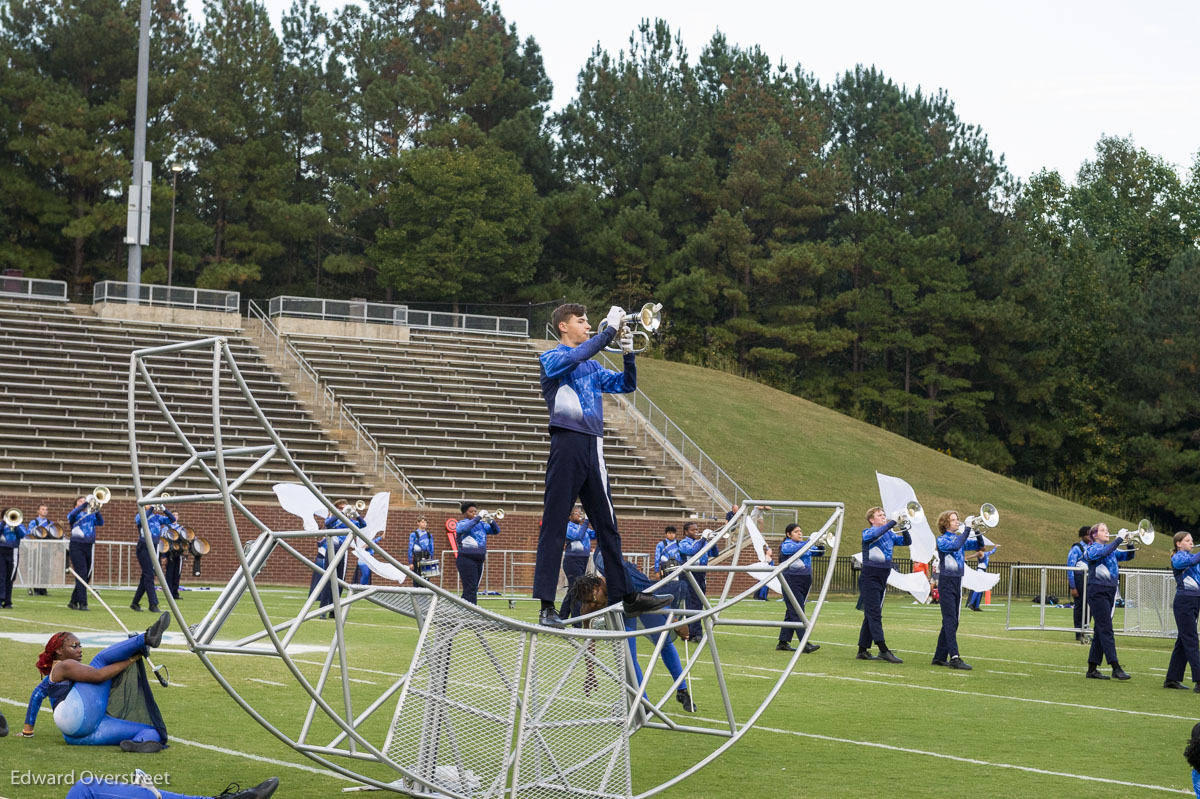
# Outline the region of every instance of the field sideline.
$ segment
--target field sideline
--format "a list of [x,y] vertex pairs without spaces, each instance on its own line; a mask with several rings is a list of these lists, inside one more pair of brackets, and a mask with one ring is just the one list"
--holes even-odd
[[[899,666],[853,659],[859,619],[851,598],[839,597],[827,603],[813,636],[821,651],[801,658],[796,671],[756,728],[721,759],[662,796],[719,799],[787,792],[807,796],[855,796],[884,791],[893,796],[927,796],[957,779],[972,796],[1064,796],[1086,791],[1089,798],[1190,794],[1190,773],[1180,753],[1200,710],[1200,695],[1161,689],[1171,640],[1118,638],[1123,665],[1135,678],[1127,683],[1084,680],[1086,650],[1065,633],[1005,632],[1003,605],[963,615],[959,646],[974,672],[955,672],[928,664],[941,621],[936,606],[916,606],[890,595],[884,616],[891,646],[907,661]],[[280,798],[336,797],[350,782],[328,774],[272,737],[233,703],[176,635],[159,651],[177,686],[156,693],[175,744],[159,755],[130,755],[111,748],[68,747],[43,711],[35,738],[0,740],[0,796],[21,799],[61,798],[67,789],[14,784],[22,775],[71,772],[128,773],[134,766],[169,777],[173,790],[220,792],[230,780],[250,785],[275,774],[281,778]],[[0,704],[14,730],[19,729],[26,700],[38,677],[32,663],[46,637],[64,627],[92,635],[116,630],[112,620],[98,606],[86,614],[65,610],[63,590],[47,598],[18,595],[16,608],[0,613],[0,671],[5,675]],[[356,607],[349,618],[352,672],[365,697],[406,669],[414,630],[408,621],[376,607]],[[774,651],[773,629],[727,628],[716,635],[740,720],[774,682],[788,655]],[[272,708],[274,720],[299,725],[307,706],[278,662],[264,658],[218,656],[222,671],[258,709]],[[633,739],[635,789],[642,789],[690,764],[714,745],[709,737],[644,730]],[[721,719],[711,666],[703,661],[692,680],[698,721]],[[264,593],[269,611],[287,612],[300,603],[303,591],[277,587]],[[228,637],[258,629],[258,619],[241,607],[226,630]],[[182,602],[189,616],[215,599],[216,592],[185,592]],[[296,641],[319,646],[330,624],[310,621]],[[753,602],[748,613],[771,619],[782,616],[782,604]],[[151,617],[124,609],[120,613],[130,627],[143,626]],[[300,658],[315,676],[323,655],[316,648]],[[534,604],[520,602],[513,613],[532,618]],[[1086,753],[1084,739],[1098,742],[1104,754]],[[1034,611],[1023,604],[1016,610],[1030,622]],[[97,650],[85,640],[85,661]],[[113,591],[111,605],[129,596]]]

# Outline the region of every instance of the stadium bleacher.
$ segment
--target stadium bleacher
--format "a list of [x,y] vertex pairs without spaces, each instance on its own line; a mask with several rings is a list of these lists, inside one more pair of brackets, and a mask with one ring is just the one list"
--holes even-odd
[[[285,335],[343,405],[352,412],[431,505],[455,505],[464,498],[517,510],[538,511],[542,505],[544,468],[549,449],[545,404],[540,393],[536,342],[525,338],[413,329],[408,342],[331,337],[291,332]],[[611,427],[607,429],[604,449],[616,510],[621,514],[680,514],[692,512],[634,446]]]
[[[316,420],[312,418],[237,326],[216,327],[96,317],[89,309],[48,302],[0,299],[0,370],[7,378],[0,383],[0,489],[21,493],[86,494],[99,485],[109,486],[116,496],[133,494],[127,432],[127,388],[131,350],[217,335],[226,337],[257,402],[305,471],[332,495],[364,496],[370,489],[362,473],[355,470]],[[153,363],[150,372],[182,429],[200,446],[211,445],[211,351],[189,350]],[[148,393],[138,393],[140,465],[146,482],[161,480],[181,463],[186,454],[159,413]],[[231,378],[221,383],[223,434],[226,447],[264,445],[269,441]],[[293,479],[281,460],[271,462],[246,484],[243,493],[253,500],[272,498],[271,483]],[[175,492],[206,490],[212,484],[195,468],[175,488]],[[254,462],[255,456],[235,456],[227,460],[234,475]]]

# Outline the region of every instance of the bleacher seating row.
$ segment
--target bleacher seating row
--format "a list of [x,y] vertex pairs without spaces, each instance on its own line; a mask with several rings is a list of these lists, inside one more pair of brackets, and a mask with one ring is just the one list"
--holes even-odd
[[[255,346],[239,329],[102,318],[60,304],[0,299],[0,371],[8,377],[0,386],[0,489],[20,493],[86,493],[99,484],[108,486],[117,496],[133,494],[127,430],[127,393],[130,353],[136,349],[218,335],[226,337],[255,399],[300,465],[330,495],[365,496],[371,487],[275,373],[267,367]],[[148,364],[153,380],[181,429],[201,448],[212,446],[212,350],[184,350]],[[161,416],[148,391],[136,393],[141,472],[148,486],[166,477],[181,464],[187,453]],[[222,377],[220,393],[223,443],[227,447],[264,445],[270,442],[231,377]],[[294,479],[282,460],[275,459],[247,483],[241,494],[252,501],[273,498],[272,483]],[[172,490],[176,494],[212,489],[199,467],[191,469]],[[232,476],[257,460],[247,454],[226,459]]]
[[[340,339],[291,333],[288,338],[342,404],[351,411],[431,504],[455,504],[465,497],[492,506],[537,511],[542,507],[544,470],[549,448],[545,403],[541,396],[535,342],[488,335],[413,330],[408,343],[385,340]],[[609,427],[603,448],[618,513],[681,513],[689,511],[634,446]]]

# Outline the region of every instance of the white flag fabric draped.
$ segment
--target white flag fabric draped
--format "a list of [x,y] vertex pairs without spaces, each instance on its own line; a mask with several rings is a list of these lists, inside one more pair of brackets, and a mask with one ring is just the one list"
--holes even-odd
[[[881,499],[881,505],[890,518],[895,510],[905,507],[909,501],[918,501],[913,488],[903,479],[876,472]],[[936,555],[936,538],[925,516],[913,521],[910,532],[912,540],[910,555],[913,563],[928,563]]]
[[[906,592],[913,596],[920,604],[926,604],[929,600],[932,589],[931,584],[926,574],[921,572],[916,572],[909,574],[902,573],[893,568],[889,573],[887,584],[893,587]],[[862,555],[859,551],[851,557],[861,569]]]

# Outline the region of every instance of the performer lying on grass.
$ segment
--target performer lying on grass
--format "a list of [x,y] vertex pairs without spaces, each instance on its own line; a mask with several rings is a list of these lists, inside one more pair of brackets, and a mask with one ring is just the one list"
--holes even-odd
[[236,783],[232,783],[219,795],[192,796],[166,791],[161,791],[154,786],[153,779],[140,770],[135,770],[138,780],[133,782],[120,782],[107,778],[98,778],[91,775],[86,775],[73,785],[65,799],[266,799],[273,795],[278,786],[278,778],[271,778],[252,788],[243,790]]
[[[579,608],[580,615],[588,615],[609,605],[603,555],[597,551],[593,559],[598,573],[583,575],[577,578],[568,591],[567,598],[571,605]],[[678,680],[683,672],[682,664],[674,642],[675,632],[659,633],[668,636],[661,650],[660,657],[673,679]],[[667,623],[666,614],[642,614],[636,617],[624,616],[625,631],[633,631],[640,624],[644,629],[658,627]],[[653,584],[633,563],[623,560],[624,574],[629,584],[639,591],[644,591]],[[676,699],[687,712],[696,712],[696,707],[689,694],[687,682],[683,679],[677,688]],[[681,585],[676,581],[658,590],[668,595],[661,597],[674,607],[682,603]],[[640,685],[643,677],[638,658],[636,636],[627,639],[637,679]],[[647,634],[647,639],[656,646],[658,636]],[[682,624],[675,629],[687,633],[687,624]]]
[[82,645],[74,633],[60,632],[51,637],[35,665],[45,677],[32,692],[22,735],[31,738],[43,698],[48,697],[54,710],[54,719],[66,742],[73,745],[119,745],[126,752],[158,752],[167,742],[165,725],[152,695],[141,658],[150,649],[158,646],[171,618],[164,612],[147,630],[102,650],[86,666],[82,662]]

